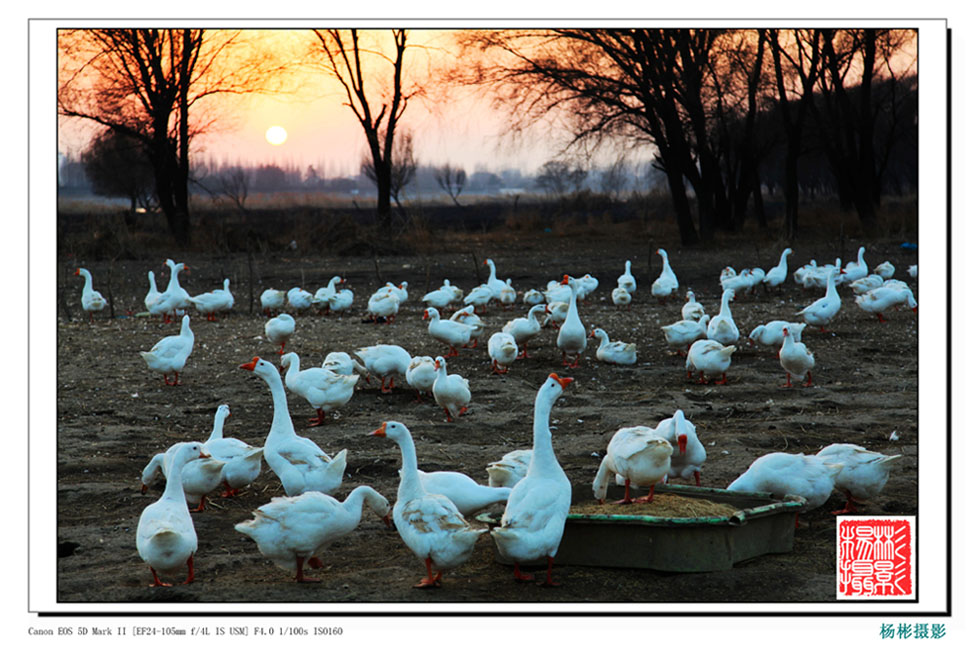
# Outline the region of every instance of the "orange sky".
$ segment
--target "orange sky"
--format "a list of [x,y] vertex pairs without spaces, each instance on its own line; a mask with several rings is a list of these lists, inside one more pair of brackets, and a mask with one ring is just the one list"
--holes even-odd
[[[233,100],[232,117],[221,122],[221,129],[194,139],[196,153],[220,161],[251,163],[293,164],[303,168],[312,164],[328,175],[355,174],[366,148],[362,129],[351,110],[342,104],[345,98],[340,86],[320,71],[297,72],[293,92],[271,96],[255,95]],[[486,96],[455,92],[448,100],[434,96],[412,99],[400,123],[414,130],[415,153],[420,164],[461,163],[470,173],[480,166],[494,170],[514,166],[530,173],[552,156],[559,144],[534,138],[528,147],[511,146],[510,140],[502,137],[506,131],[504,116],[491,109]],[[408,42],[422,47],[412,51],[413,68],[422,74],[453,56],[449,31],[413,30]],[[265,43],[282,56],[299,56],[308,38],[308,30],[275,30],[260,33]],[[64,122],[59,131],[59,148],[74,153],[83,148],[91,132],[88,126]],[[265,132],[272,125],[284,126],[288,134],[287,142],[276,146],[266,142]]]
[[[224,118],[217,129],[194,139],[196,154],[224,163],[293,165],[303,169],[312,164],[327,176],[356,174],[365,149],[364,135],[351,110],[341,104],[345,99],[340,86],[320,71],[302,70],[291,77],[291,92],[275,95],[253,95],[225,101]],[[559,151],[563,141],[540,129],[523,145],[503,137],[507,130],[504,115],[491,109],[486,93],[454,90],[449,98],[432,94],[411,101],[401,124],[414,130],[415,153],[419,164],[462,164],[470,173],[480,167],[495,170],[514,167],[530,174]],[[409,50],[406,68],[409,79],[437,78],[438,66],[452,62],[456,55],[450,30],[417,29],[410,32],[409,43],[418,47]],[[301,59],[311,35],[307,29],[250,30],[247,35],[261,38],[263,45],[284,59]],[[76,155],[86,144],[91,130],[65,121],[59,130],[59,148]],[[287,142],[276,146],[266,142],[265,131],[275,124],[288,130]],[[364,31],[364,39],[388,34],[387,30]],[[389,79],[389,66],[376,65],[382,79]]]

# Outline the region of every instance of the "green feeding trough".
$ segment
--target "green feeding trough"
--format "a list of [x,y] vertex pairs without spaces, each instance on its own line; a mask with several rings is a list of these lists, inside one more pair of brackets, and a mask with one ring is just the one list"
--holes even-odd
[[[556,562],[569,565],[651,569],[670,572],[705,572],[731,569],[735,563],[766,554],[791,552],[793,545],[796,515],[805,505],[805,498],[791,495],[778,500],[768,493],[736,492],[720,489],[670,484],[657,486],[654,494],[669,494],[734,506],[737,510],[727,516],[705,517],[665,517],[625,513],[627,506],[618,506],[619,514],[569,514]],[[576,486],[573,490],[573,504],[593,501],[591,486]],[[478,520],[491,526],[500,525],[500,514],[487,513],[477,516]],[[611,485],[606,502],[623,498],[623,488]],[[495,550],[498,562],[508,563]]]

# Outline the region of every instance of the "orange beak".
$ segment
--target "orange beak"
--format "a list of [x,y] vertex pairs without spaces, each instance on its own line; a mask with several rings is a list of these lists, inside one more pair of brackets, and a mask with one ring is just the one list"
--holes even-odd
[[552,373],[548,376],[558,382],[564,390],[570,383],[574,381],[572,377],[559,377],[556,373]]
[[80,275],[80,267],[78,270],[77,268],[74,274],[75,275]]
[[386,437],[386,423],[384,422],[381,427],[374,431],[369,435],[380,437]]
[[142,484],[141,487],[141,494],[145,495],[148,489],[148,486],[144,484]]
[[420,318],[424,320],[428,319],[428,312],[426,311],[424,311],[423,316]]
[[210,458],[210,456],[203,451],[201,450],[199,458],[204,459]]
[[679,453],[683,455],[686,453],[687,435],[685,434],[680,434],[677,439],[678,443]]
[[435,369],[439,370],[439,369],[441,366],[440,362],[435,360]]
[[569,276],[566,274],[565,274],[560,284],[561,284],[565,285],[569,283]]
[[257,363],[261,359],[258,357],[254,357],[251,362],[245,363],[238,366],[241,369],[245,369],[250,371],[254,371]]

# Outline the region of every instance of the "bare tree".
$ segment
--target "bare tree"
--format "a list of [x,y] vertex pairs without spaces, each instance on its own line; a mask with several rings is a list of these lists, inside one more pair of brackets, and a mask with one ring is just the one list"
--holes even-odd
[[59,33],[59,71],[58,110],[60,115],[94,122],[138,141],[153,169],[156,195],[167,220],[170,232],[180,244],[190,240],[189,204],[190,146],[192,138],[211,127],[215,118],[205,111],[205,99],[218,94],[240,94],[259,90],[271,71],[266,58],[255,56],[238,31],[189,29],[96,29],[92,30],[66,30]]
[[[317,40],[316,53],[322,55],[321,65],[330,76],[338,81],[344,90],[346,104],[353,111],[365,134],[377,191],[377,216],[382,226],[389,227],[391,220],[391,206],[390,199],[392,195],[394,146],[397,128],[410,100],[421,92],[420,87],[405,81],[405,57],[408,47],[408,30],[400,29],[390,30],[393,52],[391,57],[363,42],[360,30],[330,30],[313,30]],[[367,80],[375,76],[373,68],[368,67],[370,62],[387,64],[389,77],[375,88],[367,88]]]
[[462,167],[453,167],[449,162],[434,170],[434,175],[437,183],[450,197],[456,206],[461,207],[458,198],[464,187],[467,179],[466,172]]
[[102,133],[95,137],[81,156],[81,161],[84,166],[86,176],[91,184],[95,193],[103,196],[122,197],[130,200],[130,213],[135,213],[138,206],[148,210],[154,207],[153,174],[152,169],[137,140],[106,128]]
[[250,175],[245,169],[240,166],[234,166],[220,173],[217,180],[217,190],[221,196],[227,198],[237,207],[240,212],[246,212],[246,208],[245,204],[248,197],[251,181]]
[[[414,137],[412,131],[405,131],[402,135],[398,135],[395,140],[390,164],[391,168],[390,179],[390,194],[402,214],[403,210],[400,198],[403,191],[415,178],[418,165],[414,153],[413,141]],[[372,183],[378,187],[378,182],[372,157],[367,153],[360,164],[360,170]]]
[[[853,205],[862,223],[870,229],[876,222],[876,207],[880,202],[883,174],[900,125],[896,118],[887,120],[887,132],[879,132],[881,111],[891,116],[903,115],[898,106],[907,96],[897,94],[897,76],[890,62],[893,54],[908,45],[910,32],[902,30],[850,29],[846,30],[825,30],[822,47],[822,64],[818,72],[818,87],[822,100],[813,106],[821,140],[840,190],[841,199]],[[882,85],[881,74],[887,75],[887,83]],[[902,74],[911,74],[908,67]]]
[[783,33],[778,30],[769,30],[767,38],[770,47],[775,70],[778,108],[786,141],[785,168],[785,215],[786,235],[791,241],[798,235],[799,193],[798,163],[801,152],[803,128],[806,122],[805,116],[813,101],[813,86],[819,73],[820,59],[820,43],[823,35],[820,30],[793,30]]

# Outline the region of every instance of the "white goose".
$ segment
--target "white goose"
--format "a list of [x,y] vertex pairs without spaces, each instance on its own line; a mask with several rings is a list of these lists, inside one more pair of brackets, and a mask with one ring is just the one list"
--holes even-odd
[[779,348],[781,347],[784,339],[783,328],[787,328],[793,335],[796,342],[801,341],[801,335],[807,324],[790,322],[782,320],[774,320],[762,325],[756,326],[749,334],[747,339],[749,344],[759,344]]
[[460,472],[446,471],[426,472],[418,470],[420,481],[426,491],[432,494],[439,494],[445,496],[455,505],[462,516],[468,516],[493,504],[505,502],[511,493],[511,487],[502,487],[486,486],[479,484],[470,477]]
[[606,363],[621,365],[632,365],[636,363],[637,356],[635,343],[627,343],[620,341],[611,341],[607,333],[601,328],[593,328],[590,333],[590,337],[596,337],[599,341],[599,345],[596,352],[597,359]]
[[438,374],[434,358],[428,356],[415,356],[411,361],[405,373],[406,382],[417,392],[417,401],[421,401],[423,394],[432,395],[433,386]]
[[398,294],[386,288],[383,288],[374,293],[369,299],[367,303],[367,311],[373,321],[378,322],[383,318],[382,322],[389,323],[393,323],[400,307],[400,298]]
[[225,278],[223,282],[223,288],[195,296],[190,298],[190,302],[195,306],[198,312],[205,314],[208,321],[215,321],[217,312],[226,312],[231,310],[234,304],[234,298],[229,289],[230,282],[229,278]]
[[452,286],[445,285],[424,295],[421,299],[421,302],[425,303],[428,307],[432,307],[438,309],[442,309],[448,306],[455,301],[455,295]]
[[485,259],[484,264],[489,267],[489,276],[485,283],[491,291],[494,299],[500,300],[501,293],[504,288],[506,283],[498,278],[497,276],[495,264],[491,258]]
[[291,309],[299,313],[303,312],[312,306],[314,295],[307,291],[299,287],[294,287],[287,291],[287,303]]
[[679,286],[678,280],[669,263],[668,253],[661,248],[656,251],[662,257],[662,269],[660,274],[651,287],[651,294],[661,302],[674,295]]
[[346,464],[346,449],[342,450],[333,457],[329,457],[312,440],[296,435],[288,407],[286,393],[280,374],[273,364],[254,356],[252,361],[238,366],[256,374],[266,382],[271,393],[273,406],[273,418],[264,446],[264,459],[279,478],[287,496],[294,496],[309,491],[319,491],[327,494],[336,490],[341,484]]
[[454,312],[451,316],[449,320],[463,324],[472,328],[471,341],[468,347],[476,348],[478,340],[483,334],[484,330],[484,321],[475,313],[475,309],[471,304]]
[[302,397],[316,410],[317,417],[309,419],[309,427],[320,426],[325,423],[325,413],[348,403],[354,394],[354,389],[359,379],[359,374],[340,374],[321,367],[312,367],[300,371],[300,358],[296,353],[291,352],[281,356],[281,365],[286,369],[285,383],[290,391]]
[[262,469],[263,447],[254,447],[238,439],[224,436],[224,425],[226,418],[230,417],[231,411],[228,405],[222,403],[215,412],[213,427],[210,435],[204,443],[203,449],[211,458],[225,462],[222,471],[222,481],[225,487],[224,497],[236,496],[240,489],[252,483],[259,475]]
[[848,283],[866,277],[869,273],[869,268],[864,259],[865,247],[862,246],[858,248],[857,261],[848,263],[845,268],[844,272],[839,281],[842,283]]
[[518,346],[514,338],[511,334],[503,332],[496,332],[489,338],[488,345],[488,351],[492,361],[492,371],[497,374],[507,374],[510,365],[519,357]]
[[900,304],[905,304],[916,313],[918,305],[911,290],[905,287],[881,286],[856,297],[855,302],[863,311],[876,315],[879,321],[886,322],[883,316],[883,311]]
[[856,503],[868,500],[878,495],[889,480],[890,463],[902,455],[889,456],[878,452],[869,451],[861,446],[845,443],[834,443],[817,452],[818,457],[829,463],[841,464],[843,468],[834,481],[835,487],[843,491],[847,499],[843,509],[835,511],[831,514],[845,514],[857,512]]
[[696,300],[695,293],[690,290],[686,292],[686,302],[682,307],[681,311],[682,319],[692,321],[696,321],[706,314],[705,310],[702,304]]
[[533,446],[530,464],[524,478],[517,482],[509,496],[500,526],[492,529],[491,534],[501,555],[514,561],[514,580],[531,582],[533,575],[521,573],[520,565],[546,557],[548,565],[545,584],[551,586],[556,584],[552,579],[552,564],[561,541],[571,501],[571,483],[560,466],[552,445],[552,435],[549,423],[552,408],[572,379],[551,373],[537,392],[534,408]]
[[91,323],[94,319],[93,314],[97,311],[102,311],[108,304],[102,294],[93,288],[91,273],[86,268],[77,268],[75,274],[83,277],[84,283],[81,300],[83,310],[88,313]]
[[626,307],[629,309],[632,302],[632,296],[624,287],[617,287],[612,290],[611,296],[613,303],[616,307]]
[[154,579],[153,586],[171,586],[160,581],[157,572],[170,573],[186,565],[188,573],[184,585],[194,581],[193,557],[197,549],[197,536],[182,489],[181,478],[182,468],[192,459],[202,457],[202,446],[198,443],[181,443],[179,449],[175,452],[168,470],[166,487],[160,499],[146,507],[140,515],[136,533],[136,544],[139,555],[149,566]]
[[536,289],[530,289],[525,291],[522,297],[523,303],[532,306],[541,304],[545,302],[545,295],[540,291]]
[[380,344],[361,348],[355,350],[354,355],[359,358],[369,374],[380,378],[381,382],[380,388],[382,393],[392,393],[396,376],[405,377],[406,372],[412,360],[412,356],[403,348],[397,345],[387,344]]
[[517,292],[512,285],[512,281],[509,277],[505,282],[505,286],[500,289],[498,297],[498,301],[502,305],[503,309],[509,309],[517,301]]
[[[593,482],[593,495],[600,503],[604,503],[611,478],[618,475],[623,477],[625,488],[624,498],[617,504],[628,504],[636,502],[652,502],[655,484],[666,478],[671,467],[672,445],[665,439],[657,435],[654,429],[642,426],[620,428],[611,439]],[[649,487],[649,495],[632,500],[630,494],[630,484],[639,487]]]
[[463,517],[454,503],[443,494],[432,494],[425,489],[419,475],[415,446],[409,430],[399,422],[387,421],[371,435],[388,438],[398,444],[401,450],[402,464],[396,502],[393,508],[393,518],[396,528],[404,542],[416,556],[424,561],[428,575],[414,586],[424,588],[440,586],[443,572],[461,565],[470,557],[477,540],[487,529],[473,528]]
[[269,342],[280,347],[278,351],[278,355],[283,355],[285,346],[295,331],[295,319],[289,314],[283,313],[275,317],[268,319],[265,323],[264,328],[265,334]]
[[295,582],[318,582],[319,580],[305,576],[303,570],[305,561],[322,554],[328,545],[353,531],[360,523],[364,503],[389,525],[390,506],[386,498],[369,486],[358,486],[341,502],[330,496],[317,492],[307,492],[298,496],[276,497],[253,512],[253,519],[235,524],[234,529],[256,541],[260,553],[270,559],[278,566],[286,570],[296,569]]
[[[182,468],[181,475],[182,491],[188,504],[196,505],[195,512],[201,512],[205,510],[206,496],[215,490],[221,483],[225,461],[207,457],[204,451],[204,456],[190,461]],[[144,467],[141,478],[141,493],[145,494],[149,486],[156,478],[160,471],[168,478],[168,472],[174,458],[183,443],[174,444],[165,452],[154,455],[148,464]],[[198,445],[203,449],[203,443],[193,441]]]
[[873,273],[874,273],[880,276],[885,280],[892,278],[895,272],[895,266],[888,260],[886,260],[873,269]]
[[434,382],[433,387],[434,400],[446,413],[448,422],[452,422],[456,418],[466,412],[471,399],[471,394],[468,380],[460,375],[454,374],[448,375],[445,360],[441,355],[435,358],[435,367],[437,371],[437,377]]
[[[572,368],[578,367],[580,358],[586,347],[587,343],[586,330],[579,316],[576,297],[577,281],[565,275],[562,282],[570,287],[571,293],[567,314],[558,332],[556,343],[562,353],[563,365]],[[573,355],[573,360],[569,364],[568,355]]]
[[189,273],[189,267],[182,263],[177,263],[168,258],[165,262],[170,269],[170,278],[166,289],[149,308],[150,314],[154,316],[162,316],[165,322],[170,322],[181,311],[191,307],[190,294],[180,285],[178,277],[180,272],[185,270]]
[[[327,297],[329,313],[340,313],[350,309],[354,301],[354,293],[348,289],[339,289]],[[341,279],[341,283],[345,283],[345,279]]]
[[677,349],[682,354],[686,354],[686,352],[694,341],[707,337],[707,324],[710,319],[709,315],[704,315],[696,320],[683,320],[664,326],[660,326],[663,332],[668,346]]
[[447,320],[442,320],[437,308],[429,307],[424,310],[422,319],[429,320],[428,332],[431,336],[449,347],[449,351],[445,356],[450,357],[458,355],[457,346],[468,346],[473,336],[473,327],[457,321]]
[[150,310],[151,306],[159,299],[162,294],[158,289],[157,286],[154,273],[151,269],[148,273],[149,288],[144,298],[144,304],[147,311]]
[[350,375],[355,374],[364,377],[368,380],[369,370],[350,355],[343,351],[334,351],[327,354],[323,362],[321,367],[343,375]]
[[778,498],[782,498],[786,495],[797,495],[806,499],[806,510],[818,508],[826,502],[834,488],[835,479],[843,468],[842,464],[828,462],[822,458],[811,455],[775,452],[760,457],[754,461],[744,473],[727,486],[727,490],[745,492],[767,492]]
[[837,272],[834,267],[828,271],[825,296],[819,299],[795,314],[802,316],[806,323],[819,327],[821,332],[826,332],[825,327],[836,315],[839,311],[841,306],[841,300],[836,288],[836,278]]
[[763,282],[770,288],[775,288],[781,286],[788,276],[788,264],[787,260],[788,256],[792,254],[792,249],[787,247],[782,252],[778,264],[766,273]]
[[730,302],[734,300],[735,296],[734,290],[726,289],[722,294],[720,310],[718,314],[711,318],[707,328],[707,334],[708,338],[726,346],[734,344],[739,339],[740,335],[739,330],[734,321],[730,307]]
[[336,295],[337,290],[336,285],[346,281],[340,276],[336,275],[331,278],[326,286],[319,288],[313,296],[311,302],[312,306],[319,310],[323,310],[327,313],[331,311],[330,299]]
[[636,280],[631,271],[631,261],[626,259],[624,272],[617,278],[617,288],[623,289],[632,296],[636,289]]
[[693,372],[700,372],[699,383],[707,383],[705,377],[721,374],[721,380],[715,380],[715,384],[727,384],[726,372],[731,362],[731,355],[737,350],[735,346],[725,346],[718,342],[710,339],[695,341],[688,350],[685,366],[688,378],[692,377]]
[[490,286],[486,284],[482,284],[473,288],[463,299],[463,303],[472,307],[475,313],[479,312],[484,313],[489,302],[494,299],[494,294]]
[[[174,386],[180,385],[179,374],[183,369],[193,348],[195,338],[190,326],[190,319],[189,315],[183,315],[179,335],[167,336],[157,342],[148,352],[140,350],[140,354],[147,364],[149,369],[163,374],[165,384]],[[168,375],[171,371],[174,375],[174,381],[170,383]]]
[[815,365],[814,357],[802,342],[797,342],[788,327],[782,327],[783,342],[779,352],[779,358],[780,364],[787,374],[787,380],[785,387],[792,387],[791,378],[794,376],[800,379],[805,375],[806,379],[804,386],[812,386],[811,370]]
[[506,453],[500,460],[492,462],[486,468],[489,478],[489,486],[498,487],[513,487],[526,475],[533,451],[529,449],[520,449]]
[[879,274],[871,274],[863,278],[854,281],[848,284],[855,295],[858,296],[878,287],[883,286],[884,280]]
[[700,473],[707,456],[706,450],[697,435],[695,426],[691,421],[687,420],[682,410],[678,409],[672,417],[661,421],[656,428],[657,434],[666,439],[674,448],[668,473],[669,478],[679,478],[687,480],[693,477],[697,486],[701,486]]
[[599,283],[597,278],[588,273],[578,278],[577,291],[577,299],[585,301],[588,296],[596,291]]
[[287,295],[284,290],[270,288],[263,291],[260,297],[261,307],[262,311],[269,317],[275,315],[283,309],[286,303]]
[[526,316],[513,319],[508,321],[502,328],[502,332],[510,334],[513,338],[520,351],[518,358],[528,358],[527,343],[541,331],[542,325],[541,317],[546,311],[546,307],[543,303],[532,306]]

